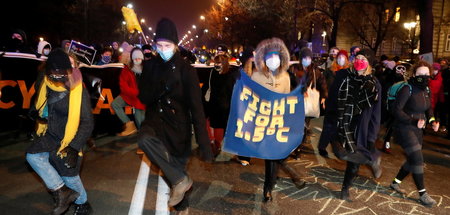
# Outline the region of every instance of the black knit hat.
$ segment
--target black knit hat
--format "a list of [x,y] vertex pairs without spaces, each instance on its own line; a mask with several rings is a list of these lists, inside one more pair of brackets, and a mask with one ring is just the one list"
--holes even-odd
[[146,44],[142,46],[142,50],[153,50],[152,46],[148,45],[150,44]]
[[300,60],[304,58],[305,57],[309,56],[311,59],[313,55],[311,50],[307,47],[303,47],[300,51],[299,54],[299,58]]
[[365,48],[367,49],[363,49],[359,51],[356,55],[356,56],[361,55],[365,56],[369,63],[369,65],[372,65],[375,59],[375,56],[373,51],[369,49]]
[[60,48],[59,48],[52,50],[48,56],[48,58],[46,64],[46,71],[47,73],[60,74],[67,74],[67,70],[72,68],[70,60],[68,54]]
[[160,39],[165,39],[171,41],[176,44],[179,42],[176,28],[175,24],[170,20],[167,18],[163,18],[158,22],[156,30],[156,34],[154,38],[154,41],[158,41]]

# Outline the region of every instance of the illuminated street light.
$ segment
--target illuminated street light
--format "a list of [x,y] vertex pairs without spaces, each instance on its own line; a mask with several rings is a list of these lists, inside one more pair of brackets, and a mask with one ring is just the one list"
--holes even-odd
[[40,41],[44,41],[44,38],[42,37],[39,38]]
[[191,34],[191,31],[188,31],[188,34]]
[[230,19],[227,17],[225,17],[225,21],[228,21]]
[[192,37],[190,40],[191,41],[193,41]]
[[122,25],[126,25],[126,21],[122,21]]
[[204,32],[207,33],[208,33],[208,29],[205,29]]
[[194,37],[198,38],[200,36],[197,35]]
[[143,17],[140,21],[141,23],[145,23],[145,19]]
[[152,28],[150,27],[147,29],[150,31],[152,31]]
[[192,28],[195,29],[196,29],[196,25],[192,25]]
[[327,34],[326,31],[323,31],[322,35],[321,35],[323,38],[323,44],[321,45],[325,46],[325,38]]
[[128,5],[127,3],[127,7],[131,9],[133,8],[133,6],[130,2]]
[[156,34],[157,33],[153,33],[154,37]]
[[205,16],[201,15],[200,18],[201,20],[205,20]]

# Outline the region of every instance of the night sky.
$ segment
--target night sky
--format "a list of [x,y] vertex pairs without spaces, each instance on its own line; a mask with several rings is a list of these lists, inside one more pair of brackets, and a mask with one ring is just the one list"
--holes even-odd
[[[125,3],[132,3],[135,11],[139,19],[144,18],[146,21],[146,26],[148,27],[152,27],[154,32],[157,23],[162,17],[166,17],[174,21],[177,27],[179,39],[191,28],[193,24],[200,24],[200,15],[204,15],[205,13],[212,5],[217,3],[217,0],[131,0]],[[141,26],[144,28],[145,26]]]

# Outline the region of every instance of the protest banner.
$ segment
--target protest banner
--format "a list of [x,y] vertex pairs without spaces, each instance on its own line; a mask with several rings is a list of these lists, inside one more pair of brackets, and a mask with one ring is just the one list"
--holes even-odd
[[96,52],[96,50],[79,42],[74,41],[72,40],[69,47],[69,53],[73,53],[77,56],[78,60],[86,64],[90,65],[94,63],[95,56]]
[[304,104],[300,86],[295,89],[289,94],[282,94],[271,91],[265,88],[252,80],[243,72],[241,72],[241,77],[234,86],[229,117],[224,142],[223,150],[237,155],[265,159],[284,159],[301,144],[304,131]]

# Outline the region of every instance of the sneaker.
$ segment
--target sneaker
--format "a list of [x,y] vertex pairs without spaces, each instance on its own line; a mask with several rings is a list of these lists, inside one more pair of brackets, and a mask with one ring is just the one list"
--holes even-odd
[[391,146],[389,141],[387,141],[384,143],[383,152],[390,154],[391,152]]
[[240,162],[242,166],[246,166],[251,164],[249,162],[245,160],[241,160]]
[[73,215],[88,215],[92,212],[92,208],[90,204],[87,202],[83,204],[75,204],[75,210]]
[[419,199],[419,202],[425,206],[427,207],[431,207],[435,205],[437,202],[428,195],[429,194],[425,192]]
[[394,184],[395,183],[391,183],[390,186],[390,188],[394,190],[398,193],[404,195],[406,194],[406,191],[401,188],[400,187],[398,183]]

